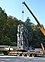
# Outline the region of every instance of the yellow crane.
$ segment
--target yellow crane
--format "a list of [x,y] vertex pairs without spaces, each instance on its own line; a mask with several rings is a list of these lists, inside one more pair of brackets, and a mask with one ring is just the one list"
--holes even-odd
[[29,8],[25,2],[23,2],[23,3],[29,11],[36,21],[38,23],[39,27],[39,28],[45,37],[45,29],[43,28],[42,27],[40,23],[36,17],[31,10],[30,8],[29,10]]
[[[38,24],[39,26],[39,28],[45,37],[45,29],[43,28],[42,27],[40,23],[36,17],[31,10],[31,8],[30,10],[28,6],[24,1],[23,3],[29,11]],[[44,55],[44,47],[42,43],[41,42],[42,52]]]

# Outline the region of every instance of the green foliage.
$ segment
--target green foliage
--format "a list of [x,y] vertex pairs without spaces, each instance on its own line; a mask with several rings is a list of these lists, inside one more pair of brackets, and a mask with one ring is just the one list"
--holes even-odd
[[0,44],[4,43],[2,42],[4,41],[1,41],[5,35],[4,36],[4,32],[7,20],[7,15],[4,10],[2,10],[1,6],[0,8]]
[[29,43],[29,47],[31,45],[32,39],[32,30],[33,32],[32,28],[32,24],[34,24],[30,22],[32,21],[28,18],[30,17],[28,17],[25,22],[25,25],[28,31],[28,37],[29,41],[28,39]]
[[0,29],[3,29],[5,26],[7,19],[7,14],[3,11],[5,10],[2,10],[1,6],[0,8]]
[[3,41],[3,45],[10,45],[11,43],[10,37],[9,39],[6,35],[2,40]]

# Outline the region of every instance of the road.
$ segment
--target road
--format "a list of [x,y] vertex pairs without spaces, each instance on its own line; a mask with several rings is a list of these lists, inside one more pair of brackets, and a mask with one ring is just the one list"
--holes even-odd
[[22,57],[10,56],[0,56],[0,62],[45,62],[45,57]]

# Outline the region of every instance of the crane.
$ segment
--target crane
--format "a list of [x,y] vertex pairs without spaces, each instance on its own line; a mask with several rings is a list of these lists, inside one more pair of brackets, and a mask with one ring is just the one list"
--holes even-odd
[[[40,23],[36,17],[31,10],[30,8],[29,10],[29,8],[25,2],[23,2],[23,3],[29,11],[38,24],[39,26],[39,28],[45,37],[45,29],[43,28],[42,27]],[[44,47],[42,43],[41,42],[42,52],[44,55]]]
[[45,29],[43,28],[42,27],[40,23],[36,17],[31,10],[30,8],[29,10],[29,8],[25,2],[23,2],[23,3],[29,11],[36,21],[38,23],[39,27],[39,28],[45,37]]

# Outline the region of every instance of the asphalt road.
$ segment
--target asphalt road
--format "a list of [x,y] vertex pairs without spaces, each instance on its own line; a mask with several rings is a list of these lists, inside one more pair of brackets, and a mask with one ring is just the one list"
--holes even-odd
[[0,62],[45,62],[45,57],[22,57],[10,56],[0,56]]

